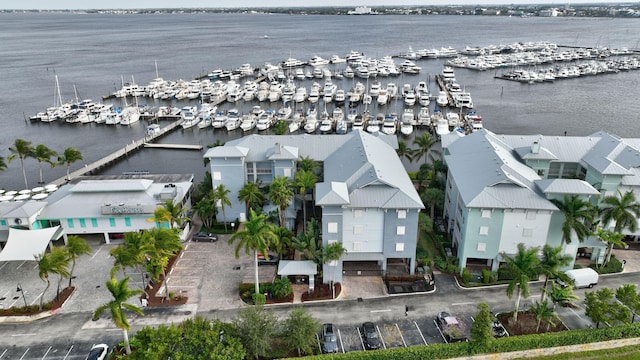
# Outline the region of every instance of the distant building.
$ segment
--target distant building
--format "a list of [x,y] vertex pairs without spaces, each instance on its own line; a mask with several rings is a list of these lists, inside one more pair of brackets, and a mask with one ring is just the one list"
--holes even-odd
[[539,11],[539,16],[542,17],[554,17],[558,16],[558,12],[557,8],[550,8],[548,9],[544,9]]
[[361,7],[356,7],[355,10],[352,11],[348,11],[348,14],[351,15],[373,15],[377,14],[376,12],[372,11],[373,10],[369,7],[365,6],[359,6]]

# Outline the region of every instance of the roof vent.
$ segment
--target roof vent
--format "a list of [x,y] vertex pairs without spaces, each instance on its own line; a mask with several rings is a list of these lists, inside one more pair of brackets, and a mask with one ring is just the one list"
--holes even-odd
[[536,154],[538,154],[540,151],[540,145],[538,141],[534,141],[531,147],[531,153]]

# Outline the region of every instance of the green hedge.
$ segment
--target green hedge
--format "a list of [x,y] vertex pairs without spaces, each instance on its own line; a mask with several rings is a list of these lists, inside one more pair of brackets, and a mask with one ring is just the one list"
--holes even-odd
[[467,343],[437,344],[426,346],[419,346],[397,349],[353,352],[344,354],[315,356],[307,357],[307,359],[353,359],[357,360],[364,359],[383,359],[387,360],[400,359],[441,359],[487,353],[497,353],[571,345],[591,343],[626,338],[640,337],[640,324],[629,324],[607,328],[575,330],[533,335],[513,336],[494,340],[485,345],[472,342]]

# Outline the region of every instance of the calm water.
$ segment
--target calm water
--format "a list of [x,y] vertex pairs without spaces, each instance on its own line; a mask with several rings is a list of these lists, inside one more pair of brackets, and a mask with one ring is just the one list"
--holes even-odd
[[[34,14],[0,14],[0,122],[2,126],[0,141],[0,156],[9,156],[8,148],[17,137],[61,151],[69,145],[80,149],[86,160],[75,165],[74,169],[95,160],[144,134],[143,122],[129,128],[98,125],[71,126],[62,124],[29,123],[25,118],[54,104],[54,69],[58,76],[64,100],[74,99],[74,84],[80,98],[99,99],[133,77],[138,84],[147,84],[155,75],[155,60],[161,77],[172,80],[189,79],[217,68],[234,68],[244,63],[258,66],[266,62],[277,63],[288,57],[306,60],[316,54],[327,58],[334,54],[344,55],[353,49],[374,57],[403,53],[411,46],[415,49],[449,46],[460,49],[468,45],[510,44],[515,42],[548,41],[561,45],[639,48],[640,21],[632,19],[582,19],[461,16],[377,16],[371,17],[276,15],[122,15]],[[485,120],[485,127],[497,133],[554,134],[584,135],[603,130],[626,136],[640,136],[639,71],[561,81],[550,84],[526,85],[494,79],[495,72],[478,72],[456,69],[457,81],[472,94],[475,107]],[[148,170],[152,172],[194,172],[198,182],[206,171],[199,152],[156,150],[144,150],[106,171],[113,174],[134,170]],[[162,141],[173,143],[211,144],[217,139],[224,141],[240,135],[209,131],[178,131]],[[430,79],[442,69],[443,60],[422,60],[417,63],[424,69],[420,75],[394,79],[382,79],[383,84],[392,80],[398,84]],[[18,189],[24,187],[17,159],[0,176],[0,187]],[[37,186],[37,162],[28,159],[27,168],[30,186]],[[49,180],[64,175],[65,167],[47,168],[44,176]],[[348,91],[352,80],[345,80],[341,87]],[[433,93],[437,85],[429,83]],[[152,105],[159,105],[151,100],[145,100]]]

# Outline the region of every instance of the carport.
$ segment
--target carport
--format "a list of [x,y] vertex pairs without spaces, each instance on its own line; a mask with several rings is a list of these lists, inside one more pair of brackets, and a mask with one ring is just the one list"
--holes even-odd
[[8,238],[6,243],[0,254],[0,261],[31,261],[35,260],[35,256],[44,253],[50,242],[59,239],[62,235],[63,229],[59,226],[49,228],[26,230],[10,228]]
[[310,260],[281,260],[278,265],[277,275],[282,276],[308,276],[309,280],[309,290],[311,293],[314,289],[314,279],[317,272],[317,267],[316,263]]

